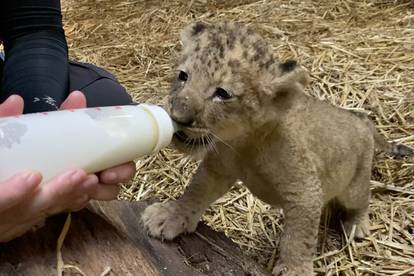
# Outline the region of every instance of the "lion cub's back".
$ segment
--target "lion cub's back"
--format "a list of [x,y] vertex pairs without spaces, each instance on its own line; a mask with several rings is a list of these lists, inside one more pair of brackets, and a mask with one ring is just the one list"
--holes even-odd
[[372,132],[368,124],[350,111],[333,106],[327,103],[315,100],[308,110],[302,119],[306,123],[302,124],[304,132],[305,140],[310,151],[314,153],[316,158],[315,162],[328,193],[329,187],[335,190],[342,189],[351,182],[359,167],[370,167],[373,154],[374,154],[374,140]]

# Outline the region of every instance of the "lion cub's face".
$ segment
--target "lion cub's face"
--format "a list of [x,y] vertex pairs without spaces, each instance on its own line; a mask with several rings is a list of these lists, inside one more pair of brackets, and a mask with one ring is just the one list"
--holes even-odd
[[[271,84],[275,77],[282,75],[284,69],[291,72],[291,68],[284,68],[280,64],[276,64],[270,50],[264,40],[256,34],[236,24],[225,23],[212,26],[201,23],[192,23],[181,32],[181,39],[183,47],[179,60],[169,99],[168,108],[171,116],[183,128],[174,136],[174,143],[179,149],[192,151],[207,150],[216,142],[228,142],[246,135],[265,120],[266,116],[271,114],[265,112],[266,106],[274,99]],[[287,67],[295,67],[294,63],[289,63]]]

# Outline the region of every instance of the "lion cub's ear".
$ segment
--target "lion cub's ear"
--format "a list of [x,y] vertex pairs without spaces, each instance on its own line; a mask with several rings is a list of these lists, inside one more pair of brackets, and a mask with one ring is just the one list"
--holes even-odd
[[185,47],[189,45],[209,27],[209,25],[208,24],[203,22],[198,21],[196,22],[191,23],[184,27],[180,34],[180,39],[183,46]]
[[308,72],[300,65],[294,60],[288,60],[283,63],[280,63],[278,66],[279,71],[278,78],[275,79],[276,82],[284,82],[295,83],[299,84],[304,88],[308,85],[310,81]]
[[286,62],[278,64],[276,71],[273,77],[271,82],[268,86],[265,93],[276,97],[282,94],[284,95],[290,91],[300,89],[302,90],[309,84],[310,80],[308,72],[294,60],[287,60]]

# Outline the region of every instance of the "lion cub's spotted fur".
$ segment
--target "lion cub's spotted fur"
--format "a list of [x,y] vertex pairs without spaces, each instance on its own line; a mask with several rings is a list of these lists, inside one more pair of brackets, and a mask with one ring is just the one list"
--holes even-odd
[[293,61],[281,63],[274,58],[268,45],[259,35],[246,28],[234,23],[212,25],[193,23],[186,27],[181,34],[183,49],[177,66],[177,78],[173,83],[169,101],[169,113],[182,126],[182,130],[175,136],[174,143],[181,151],[204,156],[200,166],[182,197],[175,201],[153,204],[146,209],[143,215],[143,222],[152,236],[171,240],[181,233],[194,231],[201,216],[207,207],[225,193],[236,180],[242,180],[252,193],[269,204],[282,207],[285,215],[284,229],[280,244],[280,257],[273,271],[274,275],[309,275],[313,273],[312,258],[316,248],[318,228],[322,209],[327,203],[334,200],[347,210],[343,223],[349,233],[354,226],[356,238],[368,235],[368,222],[369,184],[375,144],[392,153],[411,153],[407,148],[386,143],[378,134],[367,119],[305,95],[303,90],[308,81],[307,72]]

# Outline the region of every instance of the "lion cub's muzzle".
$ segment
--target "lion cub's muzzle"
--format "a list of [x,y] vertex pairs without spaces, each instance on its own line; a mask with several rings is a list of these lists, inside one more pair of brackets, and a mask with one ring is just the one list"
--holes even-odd
[[196,112],[194,108],[191,108],[190,101],[188,97],[173,97],[175,98],[171,98],[170,102],[169,111],[171,118],[180,125],[187,127],[191,127],[194,123],[196,115]]
[[181,129],[174,134],[174,139],[185,146],[194,147],[201,146],[205,146],[209,144],[212,140],[209,134],[208,129],[200,125],[196,118],[197,113],[195,108],[191,108],[190,98],[182,96],[178,96],[170,99],[169,113],[172,119],[177,123],[180,128]]
[[200,146],[207,145],[211,142],[211,138],[208,130],[204,128],[190,127],[186,127],[181,125],[182,127],[181,129],[174,134],[174,138],[179,141],[179,142],[188,146]]

